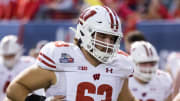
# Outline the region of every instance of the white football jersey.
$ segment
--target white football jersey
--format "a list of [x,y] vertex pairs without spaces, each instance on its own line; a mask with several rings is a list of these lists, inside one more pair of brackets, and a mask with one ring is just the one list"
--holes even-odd
[[8,86],[11,81],[22,71],[26,68],[34,63],[35,63],[35,59],[32,58],[28,56],[22,56],[19,60],[11,70],[7,69],[8,68],[4,66],[2,62],[2,57],[0,60],[1,60],[0,63],[0,81],[1,79],[0,84],[0,100],[1,100],[5,97],[5,93]]
[[130,78],[129,79],[129,87],[134,96],[140,100],[141,101],[165,101],[165,99],[169,96],[172,91],[172,79],[169,74],[163,71],[158,70],[156,74],[148,84],[140,84],[134,77]]
[[56,76],[57,80],[56,84],[47,89],[46,94],[46,96],[62,95],[66,96],[66,101],[116,101],[123,85],[124,79],[129,77],[133,73],[133,69],[135,65],[133,63],[128,57],[123,55],[119,52],[118,56],[113,59],[111,63],[105,64],[101,64],[96,67],[95,67],[88,62],[81,51],[78,46],[71,44],[65,43],[61,41],[56,41],[58,42],[53,42],[48,44],[44,46],[40,52],[37,63],[42,68],[55,71]]
[[167,60],[167,64],[169,67],[172,74],[173,78],[175,78],[177,73],[178,69],[180,69],[180,52],[171,52],[173,53],[169,53],[171,54],[169,55]]

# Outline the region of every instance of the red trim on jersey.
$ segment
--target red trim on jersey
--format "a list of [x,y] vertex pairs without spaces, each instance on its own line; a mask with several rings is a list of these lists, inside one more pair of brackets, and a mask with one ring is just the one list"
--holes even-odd
[[114,25],[113,27],[114,23],[114,22],[112,14],[109,9],[105,6],[103,6],[107,11],[109,14],[111,22],[111,27],[113,30]]
[[40,52],[39,54],[48,60],[52,63],[55,64],[55,62],[44,54]]
[[70,45],[69,44],[62,41],[56,41],[55,44],[56,47],[69,47]]
[[56,68],[56,66],[49,64],[47,62],[43,60],[39,57],[37,59],[41,62],[47,66],[52,68]]
[[118,53],[119,54],[126,56],[129,56],[127,53],[121,50],[119,50]]

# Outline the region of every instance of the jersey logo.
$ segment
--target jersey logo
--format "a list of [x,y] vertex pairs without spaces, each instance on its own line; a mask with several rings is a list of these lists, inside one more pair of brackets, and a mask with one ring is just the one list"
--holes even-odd
[[98,73],[99,74],[94,74],[93,76],[94,80],[99,80],[100,78],[100,74]]
[[106,73],[112,73],[113,71],[113,69],[111,68],[106,68]]
[[147,93],[145,92],[141,94],[143,95],[141,96],[146,97]]
[[73,63],[74,62],[74,58],[72,58],[69,54],[65,53],[63,53],[62,52],[61,57],[59,60],[60,63]]
[[79,66],[78,69],[84,71],[88,70],[88,67],[86,66]]
[[151,91],[156,91],[156,88],[150,88]]

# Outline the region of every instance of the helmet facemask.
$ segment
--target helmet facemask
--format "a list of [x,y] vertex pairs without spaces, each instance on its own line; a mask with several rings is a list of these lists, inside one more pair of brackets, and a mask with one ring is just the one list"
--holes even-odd
[[[145,66],[139,65],[142,63],[137,63],[135,68],[134,75],[136,77],[144,82],[149,82],[153,77],[156,73],[156,71],[158,67],[158,63],[154,61],[153,65],[154,64],[155,65],[149,66]],[[149,63],[153,63],[151,62],[146,62],[146,64]]]
[[103,63],[109,62],[108,61],[112,58],[117,55],[117,52],[120,46],[120,42],[121,38],[118,36],[114,36],[112,37],[116,37],[116,38],[112,44],[110,43],[105,42],[97,39],[97,34],[105,34],[103,33],[95,32],[94,35],[93,33],[91,38],[89,38],[89,44],[86,45],[88,46],[84,46],[86,50],[98,60]]

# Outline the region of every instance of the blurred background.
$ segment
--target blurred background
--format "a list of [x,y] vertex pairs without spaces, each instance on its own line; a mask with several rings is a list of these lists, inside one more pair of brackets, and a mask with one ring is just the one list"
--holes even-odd
[[[161,61],[163,65],[169,53],[173,51],[180,51],[180,0],[0,0],[0,39],[5,36],[11,34],[18,35],[19,41],[24,47],[25,51],[24,54],[28,56],[30,49],[35,48],[37,43],[42,40],[52,41],[57,40],[63,40],[67,42],[73,42],[73,37],[75,33],[68,28],[71,27],[76,27],[77,20],[80,13],[83,9],[89,6],[94,5],[105,5],[110,7],[116,11],[121,19],[123,32],[125,37],[129,32],[136,30],[141,31],[148,41],[152,43],[157,49],[159,54],[161,58]],[[121,45],[121,49],[124,50],[124,42],[122,39]],[[160,66],[161,69],[165,66]]]

